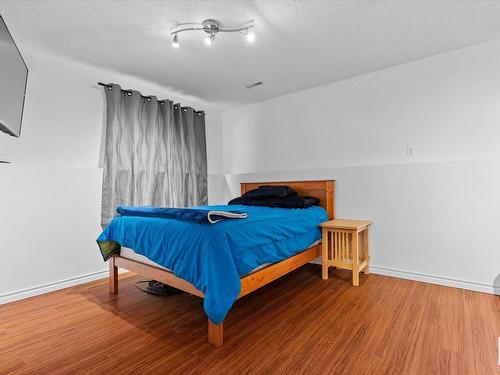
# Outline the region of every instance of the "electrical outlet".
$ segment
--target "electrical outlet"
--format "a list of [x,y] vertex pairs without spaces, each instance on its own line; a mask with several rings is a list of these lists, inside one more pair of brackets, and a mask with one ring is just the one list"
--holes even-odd
[[407,157],[415,157],[416,155],[415,156],[415,151],[413,146],[407,146],[406,149],[406,153]]

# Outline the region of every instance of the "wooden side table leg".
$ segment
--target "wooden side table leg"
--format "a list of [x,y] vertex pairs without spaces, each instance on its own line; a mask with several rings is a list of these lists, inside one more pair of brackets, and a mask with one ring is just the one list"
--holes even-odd
[[356,230],[352,232],[352,277],[354,287],[359,285],[359,258],[358,237],[358,233]]
[[327,280],[328,278],[328,250],[327,252],[328,246],[328,231],[324,228],[322,231],[322,279]]
[[366,261],[366,265],[364,269],[364,274],[369,274],[369,267],[370,259],[369,255],[368,238],[368,226],[364,231],[363,233],[364,239],[363,259]]

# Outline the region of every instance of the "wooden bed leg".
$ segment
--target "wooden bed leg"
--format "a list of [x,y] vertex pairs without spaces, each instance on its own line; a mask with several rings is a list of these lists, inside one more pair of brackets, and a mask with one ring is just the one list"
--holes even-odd
[[118,292],[118,268],[115,264],[115,256],[113,256],[108,260],[109,266],[109,290],[111,294],[117,294]]
[[213,345],[217,347],[218,347],[222,346],[223,342],[223,323],[217,324],[212,323],[208,318],[208,342]]

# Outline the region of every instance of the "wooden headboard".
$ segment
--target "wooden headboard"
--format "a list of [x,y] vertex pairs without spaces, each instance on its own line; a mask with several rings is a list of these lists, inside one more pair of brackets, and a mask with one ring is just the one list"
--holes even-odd
[[328,213],[329,218],[332,219],[335,217],[335,180],[316,180],[314,181],[291,181],[269,182],[253,182],[241,183],[241,194],[253,189],[255,189],[263,185],[285,185],[290,187],[296,191],[300,195],[305,195],[315,197],[320,200],[320,206],[324,208]]

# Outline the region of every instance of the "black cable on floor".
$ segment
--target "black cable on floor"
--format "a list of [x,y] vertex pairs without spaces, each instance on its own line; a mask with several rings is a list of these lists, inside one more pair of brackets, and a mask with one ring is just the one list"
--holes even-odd
[[[156,280],[142,280],[135,283],[136,288],[140,290],[149,294],[160,296],[180,294],[180,290],[160,282]],[[145,287],[142,285],[147,284]]]

